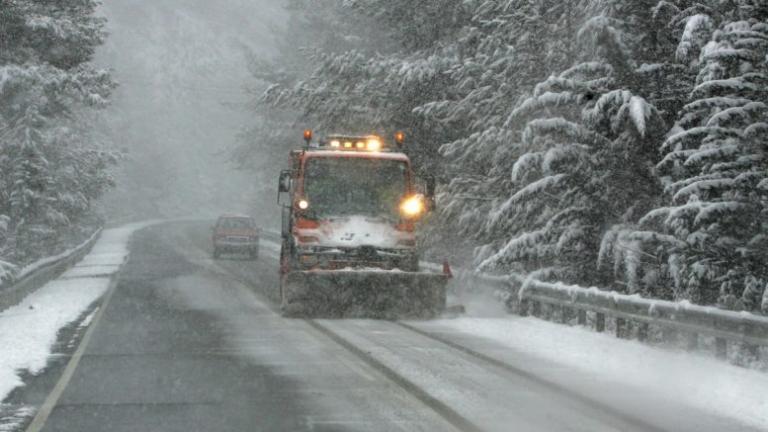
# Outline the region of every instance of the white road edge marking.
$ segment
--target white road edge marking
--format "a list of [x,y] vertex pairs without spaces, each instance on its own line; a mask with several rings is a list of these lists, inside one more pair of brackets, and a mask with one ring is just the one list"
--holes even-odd
[[70,381],[83,355],[92,335],[109,303],[114,292],[117,282],[117,275],[115,275],[110,283],[106,294],[103,300],[84,335],[77,349],[68,363],[62,375],[51,392],[46,399],[27,428],[25,432],[38,432],[42,430],[57,403]]

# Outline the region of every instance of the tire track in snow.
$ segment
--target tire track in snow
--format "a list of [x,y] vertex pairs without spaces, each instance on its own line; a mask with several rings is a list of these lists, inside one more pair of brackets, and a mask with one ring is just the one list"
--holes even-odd
[[435,341],[510,373],[523,377],[540,385],[586,405],[605,414],[618,418],[627,423],[650,432],[667,432],[666,430],[647,422],[642,419],[627,414],[602,403],[596,401],[568,388],[541,378],[536,375],[489,356],[430,332],[424,331],[406,323],[398,321],[394,323],[403,328]]
[[480,432],[484,430],[463,416],[446,404],[435,398],[416,384],[410,381],[386,365],[337,334],[328,328],[313,320],[307,319],[306,323],[326,336],[339,345],[359,358],[368,365],[382,374],[443,418],[452,425],[461,431],[470,432]]

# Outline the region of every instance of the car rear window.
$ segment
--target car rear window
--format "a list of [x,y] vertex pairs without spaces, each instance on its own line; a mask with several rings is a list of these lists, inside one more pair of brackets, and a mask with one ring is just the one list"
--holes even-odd
[[253,220],[248,218],[224,218],[219,220],[218,228],[235,229],[252,229],[255,225]]

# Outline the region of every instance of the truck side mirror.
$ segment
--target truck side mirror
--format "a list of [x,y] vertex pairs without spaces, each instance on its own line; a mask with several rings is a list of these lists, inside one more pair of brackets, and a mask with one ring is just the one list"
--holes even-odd
[[279,179],[279,183],[278,188],[280,193],[286,193],[290,191],[291,183],[291,172],[286,170],[281,172]]
[[285,170],[280,173],[278,184],[278,190],[277,203],[281,205],[281,198],[282,194],[285,194],[290,192],[292,180],[291,171],[289,170]]

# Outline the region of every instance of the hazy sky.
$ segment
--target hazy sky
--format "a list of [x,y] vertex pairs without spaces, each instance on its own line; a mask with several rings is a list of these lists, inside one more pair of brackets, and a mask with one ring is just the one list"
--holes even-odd
[[244,105],[249,98],[243,88],[250,82],[244,52],[250,50],[262,55],[273,54],[273,30],[284,24],[283,0],[105,0],[101,11],[108,19],[109,37],[97,56],[97,63],[114,70],[114,75],[120,86],[107,113],[107,128],[115,144],[128,154],[117,172],[119,187],[105,199],[106,210],[112,218],[120,220],[163,216],[212,215],[222,211],[250,211],[263,205],[273,207],[272,201],[260,203],[254,195],[253,175],[235,171],[227,161],[226,149],[231,147],[240,129],[247,124],[250,114]]

